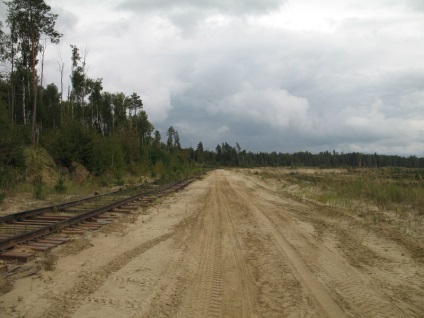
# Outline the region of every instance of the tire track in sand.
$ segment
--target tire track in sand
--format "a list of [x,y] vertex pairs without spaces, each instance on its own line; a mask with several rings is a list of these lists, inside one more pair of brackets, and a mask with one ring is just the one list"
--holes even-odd
[[225,177],[219,184],[218,200],[220,201],[222,220],[222,224],[226,225],[224,234],[226,239],[229,241],[231,249],[230,251],[230,258],[227,259],[228,265],[228,269],[235,272],[235,277],[232,277],[233,289],[235,286],[238,294],[239,294],[240,308],[235,308],[241,317],[255,317],[254,311],[256,294],[255,291],[256,289],[253,276],[250,272],[243,251],[242,245],[236,231],[236,229],[232,215],[232,213],[236,212],[231,209],[227,197],[228,181]]
[[199,251],[196,257],[199,259],[199,264],[190,288],[178,313],[178,317],[254,317],[255,288],[253,278],[250,273],[242,250],[242,246],[236,232],[235,225],[231,216],[232,212],[225,191],[228,187],[224,179],[218,175],[210,185],[209,193],[205,201],[203,212],[203,222],[199,222],[197,230],[200,233],[192,238],[199,245]]
[[193,214],[184,219],[174,226],[171,231],[143,243],[119,255],[106,264],[93,271],[84,272],[77,281],[74,286],[59,296],[45,295],[52,301],[49,307],[40,317],[46,318],[57,317],[71,317],[75,311],[79,308],[114,274],[131,262],[133,260],[160,243],[170,239],[178,231],[192,220],[199,215]]
[[[280,249],[287,257],[294,273],[298,278],[302,284],[310,293],[319,305],[324,316],[338,318],[347,317],[343,310],[331,296],[327,290],[318,280],[309,269],[307,265],[293,247],[289,243],[284,236],[279,233],[275,227],[275,226],[262,211],[253,204],[250,204],[247,208],[251,210],[258,220],[258,222],[274,239]],[[236,195],[240,198],[240,202],[252,202],[251,198],[234,187],[229,180],[228,183],[235,195]]]
[[222,271],[221,220],[217,199],[215,185],[213,185],[206,199],[205,205],[202,214],[203,221],[198,224],[200,227],[199,236],[194,236],[193,239],[199,246],[200,253],[197,257],[199,258],[199,265],[191,285],[190,291],[186,296],[182,306],[178,313],[178,317],[190,317],[194,318],[201,317],[222,317]]
[[[320,269],[320,282],[313,274],[302,257],[292,246],[286,238],[286,234],[296,240],[305,240],[292,224],[296,224],[296,216],[294,211],[290,210],[289,215],[282,215],[282,210],[257,199],[256,205],[251,199],[249,207],[257,217],[272,234],[292,263],[297,272],[310,289],[319,303],[326,309],[325,299],[316,297],[319,287],[331,297],[331,295],[346,307],[346,314],[356,317],[409,317],[406,313],[402,310],[381,290],[374,284],[372,278],[351,266],[343,256],[337,251],[335,247],[311,242],[307,242],[319,253],[313,253],[319,257],[314,261],[314,265]],[[231,183],[232,188],[240,198],[239,202],[245,202],[249,199],[248,195]],[[317,284],[322,286],[313,286]]]
[[[319,252],[314,264],[320,268],[320,278],[327,286],[331,286],[336,297],[349,305],[349,309],[355,317],[408,317],[398,306],[373,284],[372,279],[349,264],[337,251],[335,247],[328,243],[323,246],[318,244],[314,246]],[[287,223],[288,221],[278,213],[272,212],[267,216],[273,224]],[[283,232],[290,232],[294,237],[296,234],[289,226],[284,229],[277,229],[281,236]],[[291,213],[290,218],[295,218],[295,214]]]

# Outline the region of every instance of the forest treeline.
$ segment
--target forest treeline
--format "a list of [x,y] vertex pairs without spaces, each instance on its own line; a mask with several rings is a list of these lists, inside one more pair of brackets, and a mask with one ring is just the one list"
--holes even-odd
[[[72,172],[76,163],[82,164],[94,176],[108,176],[119,180],[125,173],[149,175],[156,177],[177,177],[201,167],[229,166],[234,167],[278,166],[308,166],[331,167],[344,166],[367,167],[394,166],[424,168],[424,158],[361,154],[357,153],[338,154],[334,151],[315,154],[309,152],[287,153],[254,153],[242,150],[237,143],[234,147],[225,142],[217,146],[214,150],[204,149],[201,141],[196,148],[182,148],[178,131],[171,127],[162,135],[149,120],[139,93],[135,92],[130,95],[119,92],[108,92],[103,89],[103,78],[90,78],[88,70],[88,51],[75,45],[70,45],[71,61],[64,61],[59,57],[57,62],[60,85],[46,84],[43,73],[45,52],[60,41],[62,35],[55,27],[57,16],[43,0],[12,0],[7,2],[7,19],[0,22],[0,190],[6,190],[24,179],[26,166],[25,150],[31,147],[40,147],[46,150],[59,168]],[[64,87],[65,67],[71,69],[70,86]]]
[[406,157],[397,155],[380,155],[376,153],[372,154],[365,154],[357,152],[347,153],[339,153],[334,150],[321,152],[316,154],[306,151],[293,153],[261,152],[256,153],[240,149],[238,142],[234,148],[226,142],[217,146],[215,151],[203,150],[203,145],[197,148],[194,155],[197,161],[214,165],[236,167],[265,167],[269,166],[276,167],[280,166],[285,167],[298,167],[303,166],[325,168],[345,167],[360,168],[374,168],[391,166],[392,167],[419,168],[424,168],[424,157],[410,156]]

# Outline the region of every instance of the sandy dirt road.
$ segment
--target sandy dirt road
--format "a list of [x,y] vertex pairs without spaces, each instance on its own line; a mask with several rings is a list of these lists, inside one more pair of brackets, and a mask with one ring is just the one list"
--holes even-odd
[[62,255],[55,270],[38,276],[19,280],[12,291],[0,297],[0,317],[9,317],[424,317],[424,279],[422,246],[407,243],[390,232],[374,231],[346,211],[301,201],[278,191],[251,174],[228,170],[217,170],[178,193],[149,208],[147,215],[140,215],[135,223],[130,223],[118,231],[94,234],[88,247],[77,253],[69,254],[69,246],[54,252]]

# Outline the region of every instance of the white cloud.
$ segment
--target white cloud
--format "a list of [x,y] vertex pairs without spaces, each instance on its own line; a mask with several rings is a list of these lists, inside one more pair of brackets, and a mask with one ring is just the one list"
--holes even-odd
[[148,90],[143,96],[143,102],[145,106],[144,108],[149,116],[150,120],[156,123],[160,123],[166,120],[168,116],[168,113],[172,107],[171,104],[171,100],[170,93],[168,89],[163,87],[159,87],[157,88]]
[[284,129],[292,127],[295,129],[306,125],[307,116],[307,112],[309,105],[307,99],[295,96],[284,90],[276,88],[256,89],[248,82],[244,82],[239,91],[231,95],[225,97],[217,104],[211,105],[208,110],[212,113],[222,113],[228,115],[234,116],[235,118],[262,124],[277,129]]

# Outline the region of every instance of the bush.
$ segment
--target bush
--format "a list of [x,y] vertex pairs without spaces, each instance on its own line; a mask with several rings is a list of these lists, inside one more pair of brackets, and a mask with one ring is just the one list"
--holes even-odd
[[122,177],[121,176],[117,176],[114,183],[115,183],[116,186],[122,186],[124,185],[124,181]]
[[8,166],[3,166],[5,167],[0,167],[0,189],[6,190],[10,190],[19,182],[23,175],[23,173],[21,170]]
[[109,185],[109,176],[102,176],[99,180],[99,185],[102,187],[108,187]]
[[57,181],[54,187],[54,190],[58,193],[65,193],[67,189],[67,188],[65,184],[64,180],[61,176]]
[[42,134],[41,144],[51,155],[55,161],[57,163],[71,171],[73,170],[72,163],[77,162],[84,165],[84,166],[89,167],[93,159],[93,149],[92,140],[93,136],[88,129],[78,122],[70,122],[63,124],[60,130],[56,129],[52,129],[48,130]]

